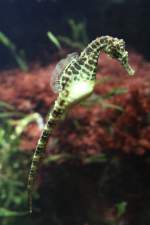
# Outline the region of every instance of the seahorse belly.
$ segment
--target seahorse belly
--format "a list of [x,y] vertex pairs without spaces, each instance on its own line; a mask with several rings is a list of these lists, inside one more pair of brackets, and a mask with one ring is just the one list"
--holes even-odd
[[95,82],[91,81],[86,81],[88,80],[84,81],[85,80],[81,81],[76,81],[72,82],[72,84],[70,86],[70,92],[68,98],[69,102],[71,103],[75,103],[88,96],[92,93],[94,88]]

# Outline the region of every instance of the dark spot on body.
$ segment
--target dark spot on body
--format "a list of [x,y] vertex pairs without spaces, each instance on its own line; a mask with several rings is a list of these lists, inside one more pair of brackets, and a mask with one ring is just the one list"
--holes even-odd
[[38,146],[36,150],[36,154],[40,154],[43,149],[43,146]]
[[89,78],[91,75],[88,71],[83,68],[82,70],[83,74],[84,72]]
[[30,172],[30,176],[34,176],[36,172],[36,170],[32,168],[31,168]]
[[50,134],[49,133],[47,130],[44,130],[42,136],[46,136]]
[[60,110],[54,110],[53,113],[55,117],[57,117],[61,115],[62,115],[62,111]]
[[75,69],[80,70],[81,68],[81,66],[79,64],[75,63],[74,65]]
[[96,42],[95,44],[94,42],[91,46],[93,49],[92,50],[96,48],[97,48]]
[[45,142],[47,140],[48,136],[49,135],[44,136],[43,134],[42,136],[42,141]]
[[39,160],[35,159],[33,159],[34,166],[37,166],[39,162]]
[[63,106],[65,102],[66,101],[62,99],[61,101],[60,99],[59,105],[62,106]]
[[84,67],[90,71],[93,71],[93,67],[88,64],[83,65],[86,66]]
[[72,72],[71,71],[67,71],[68,76],[69,75],[72,75]]
[[93,50],[91,47],[90,48],[89,46],[86,50],[86,53],[89,54],[94,51]]
[[77,75],[75,78],[74,76],[74,81],[79,81],[80,79]]
[[73,75],[74,74],[78,74],[78,70],[76,70],[76,68],[72,66],[71,68],[72,70]]
[[92,65],[96,63],[91,59],[87,62]]
[[48,123],[47,123],[49,127],[55,126],[54,125],[54,121],[48,121]]
[[84,65],[86,58],[84,58],[86,57],[82,58],[79,60],[79,64],[82,65]]

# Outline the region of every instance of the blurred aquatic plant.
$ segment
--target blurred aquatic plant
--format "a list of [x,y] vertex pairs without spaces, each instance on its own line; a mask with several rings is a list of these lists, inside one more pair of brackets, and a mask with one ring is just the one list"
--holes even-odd
[[10,52],[18,65],[20,69],[24,71],[28,71],[28,67],[25,57],[24,51],[22,50],[20,50],[18,51],[14,43],[2,32],[0,32],[0,44],[4,45]]
[[115,225],[124,224],[124,220],[123,217],[126,212],[127,208],[127,202],[123,201],[116,203],[114,209],[115,207],[115,214],[111,219],[107,219],[106,222],[107,225]]
[[125,214],[127,206],[127,202],[123,201],[121,202],[120,202],[115,205],[116,209],[117,217],[119,218]]
[[[123,88],[117,87],[119,88],[114,88],[105,94],[100,96],[96,94],[94,94],[87,99],[86,101],[79,103],[82,105],[86,107],[88,107],[92,105],[99,104],[100,104],[102,108],[106,109],[109,108],[114,109],[119,111],[123,111],[123,107],[122,107],[119,105],[114,104],[109,102],[108,100],[112,97],[118,95],[124,94],[128,92],[128,89],[124,88]],[[105,82],[108,80],[104,81]]]
[[83,22],[76,22],[75,20],[71,19],[69,19],[68,22],[70,29],[70,37],[58,35],[59,36],[56,36],[51,32],[50,31],[47,33],[48,37],[53,44],[59,49],[61,48],[61,43],[67,45],[69,47],[74,48],[80,50],[84,49],[84,48],[89,42],[89,40],[87,30],[86,23],[82,21]]
[[[26,201],[27,197],[25,181],[26,180],[27,172],[26,168],[28,168],[29,164],[29,154],[20,150],[20,140],[21,136],[28,124],[32,122],[36,122],[41,129],[43,125],[43,121],[41,117],[38,113],[34,113],[27,115],[20,113],[16,112],[14,107],[4,102],[0,102],[0,121],[1,125],[0,130],[0,185],[0,217],[24,216],[27,212],[21,212],[26,206]],[[35,193],[34,197],[38,195]],[[5,116],[5,120],[3,119]],[[5,224],[7,224],[5,220]]]
[[59,49],[61,49],[61,45],[59,39],[58,41],[58,37],[56,37],[53,33],[49,31],[48,33],[47,31],[47,35],[51,42]]

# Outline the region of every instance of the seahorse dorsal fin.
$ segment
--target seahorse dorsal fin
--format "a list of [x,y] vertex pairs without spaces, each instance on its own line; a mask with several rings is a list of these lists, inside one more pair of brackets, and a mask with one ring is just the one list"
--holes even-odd
[[61,85],[60,81],[63,71],[72,61],[74,59],[78,58],[79,56],[77,52],[72,52],[74,53],[68,54],[66,58],[60,60],[57,64],[51,75],[50,82],[50,86],[54,93],[57,93],[61,91]]

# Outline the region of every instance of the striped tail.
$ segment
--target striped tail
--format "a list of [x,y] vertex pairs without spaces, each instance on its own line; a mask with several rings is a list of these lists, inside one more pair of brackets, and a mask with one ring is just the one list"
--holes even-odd
[[52,132],[53,128],[55,124],[51,117],[50,118],[45,126],[41,136],[39,140],[35,151],[33,157],[29,174],[28,179],[28,183],[27,187],[28,191],[28,195],[29,209],[30,213],[32,213],[32,195],[34,182],[38,171],[40,161],[41,161],[43,153],[45,152],[49,137]]
[[37,144],[36,149],[34,153],[31,165],[30,172],[29,172],[27,188],[28,192],[28,196],[29,212],[32,213],[32,196],[34,183],[35,181],[39,166],[40,163],[44,152],[45,152],[49,137],[52,133],[54,128],[61,119],[65,112],[65,107],[60,106],[61,101],[60,99],[56,101],[54,107],[51,111],[47,122],[44,128],[41,136]]

